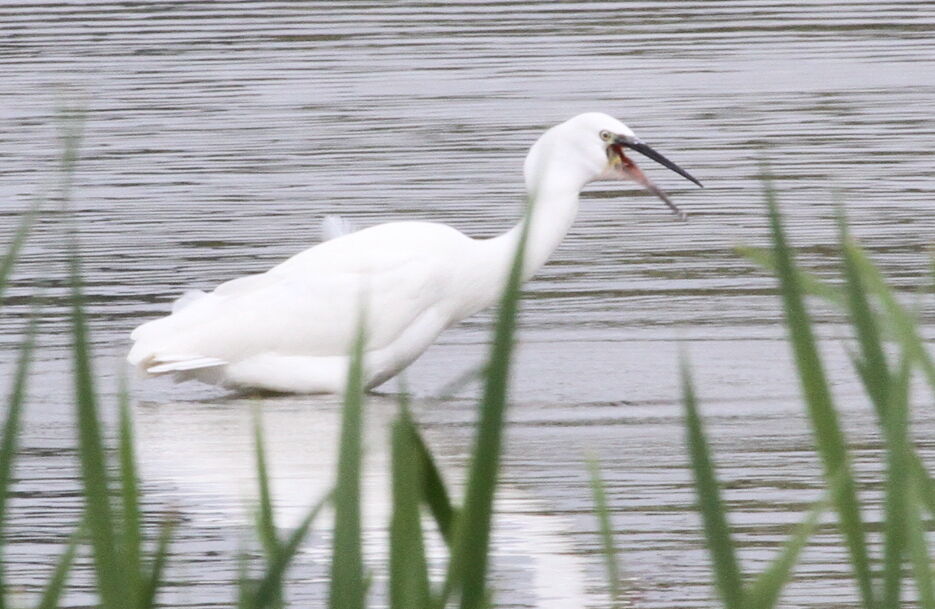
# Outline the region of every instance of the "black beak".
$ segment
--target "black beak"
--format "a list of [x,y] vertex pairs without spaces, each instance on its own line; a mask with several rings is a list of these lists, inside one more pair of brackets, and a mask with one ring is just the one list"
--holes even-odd
[[649,145],[634,137],[626,136],[617,136],[614,142],[636,151],[670,169],[694,183],[700,187],[704,187],[699,181],[686,171],[660,153],[653,149]]

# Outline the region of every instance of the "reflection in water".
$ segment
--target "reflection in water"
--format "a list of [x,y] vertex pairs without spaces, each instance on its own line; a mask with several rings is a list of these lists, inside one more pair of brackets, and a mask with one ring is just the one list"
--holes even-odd
[[[253,415],[260,412],[278,524],[292,529],[334,483],[341,405],[329,398],[282,398],[141,404],[137,410],[142,475],[151,485],[170,484],[172,489],[158,491],[168,500],[181,495],[187,504],[202,505],[202,509],[188,507],[182,512],[192,518],[185,525],[186,533],[198,535],[205,528],[249,527],[256,509],[255,453],[252,438]],[[562,532],[570,526],[566,519],[543,507],[542,503],[516,487],[507,484],[501,491],[500,502],[510,505],[509,515],[497,521],[497,549],[494,555],[494,568],[501,583],[500,593],[512,604],[558,609],[586,600],[583,562]],[[374,592],[381,594],[387,561],[385,528],[390,516],[387,446],[389,424],[398,406],[395,398],[372,397],[366,405],[365,451],[363,481],[365,539],[369,558],[379,583]],[[290,598],[321,600],[325,593],[330,553],[326,524],[332,516],[327,514],[299,560]],[[438,539],[431,539],[434,559],[440,569],[443,550]],[[445,447],[463,454],[470,451],[466,444],[456,440]],[[189,571],[189,577],[204,578],[202,574]]]
[[[796,242],[809,266],[827,275],[834,232],[831,190],[841,193],[855,229],[884,268],[904,288],[928,285],[926,250],[934,240],[932,168],[925,151],[934,148],[931,34],[935,18],[927,2],[609,2],[438,4],[243,2],[127,4],[101,0],[78,3],[6,2],[1,7],[0,241],[9,236],[15,214],[54,183],[56,106],[62,89],[87,100],[86,133],[75,191],[103,393],[110,396],[130,328],[164,313],[177,294],[268,267],[315,241],[320,217],[338,212],[360,226],[397,219],[428,219],[451,224],[476,237],[498,234],[519,216],[522,155],[541,130],[581,111],[602,110],[619,117],[706,183],[703,191],[646,167],[692,216],[687,224],[673,222],[650,196],[609,186],[585,192],[578,221],[552,261],[528,287],[506,467],[497,577],[507,605],[526,606],[553,593],[528,593],[547,576],[550,560],[575,562],[552,569],[578,574],[564,592],[601,608],[602,574],[582,456],[592,452],[602,458],[635,602],[640,607],[710,607],[710,583],[683,456],[675,365],[680,343],[691,353],[746,562],[759,567],[820,487],[807,433],[800,415],[772,281],[732,253],[734,244],[762,241],[761,160],[769,160]],[[251,401],[230,400],[210,390],[154,382],[134,387],[151,513],[180,506],[190,518],[179,535],[174,606],[225,606],[249,496]],[[35,287],[47,284],[43,344],[11,513],[7,559],[12,579],[33,590],[80,510],[74,469],[60,219],[49,213],[31,240],[5,303],[0,345],[9,352]],[[337,411],[328,401],[263,401],[282,515],[291,518],[329,481],[325,458]],[[447,332],[408,373],[415,394],[425,396],[483,359],[489,315],[481,315]],[[822,532],[784,602],[787,607],[851,607],[853,597],[844,560],[829,530]],[[459,478],[474,416],[470,388],[451,401],[421,408],[419,415],[453,480]],[[872,481],[878,448],[842,349],[832,340],[827,354],[867,482]],[[294,578],[319,583],[325,578],[313,546]],[[839,339],[834,312],[821,309],[824,335]],[[393,408],[377,398],[369,409],[377,425]],[[297,600],[317,598],[321,586],[303,584]],[[922,436],[933,428],[927,413],[919,413]],[[386,492],[376,473],[368,482],[376,494]],[[83,586],[71,604],[89,604]]]

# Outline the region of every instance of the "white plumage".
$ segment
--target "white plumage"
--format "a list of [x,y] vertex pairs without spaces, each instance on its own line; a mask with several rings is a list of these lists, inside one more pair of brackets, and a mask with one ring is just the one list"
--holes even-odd
[[[340,392],[344,389],[350,348],[356,334],[361,309],[366,312],[365,385],[371,389],[393,376],[419,356],[445,328],[497,301],[518,242],[520,225],[494,239],[475,240],[446,225],[426,222],[392,222],[353,232],[342,219],[327,220],[322,231],[327,240],[287,260],[267,272],[228,281],[209,293],[191,291],[180,297],[169,316],[143,324],[134,331],[128,361],[149,375],[174,374],[176,380],[195,379],[226,386],[288,392]],[[524,274],[527,278],[544,263],[566,233],[577,213],[578,193],[587,182],[603,178],[628,178],[642,183],[664,197],[622,152],[622,146],[650,150],[659,161],[692,179],[687,174],[637,140],[629,128],[605,114],[582,114],[547,131],[531,149],[525,164],[526,185],[532,204]]]

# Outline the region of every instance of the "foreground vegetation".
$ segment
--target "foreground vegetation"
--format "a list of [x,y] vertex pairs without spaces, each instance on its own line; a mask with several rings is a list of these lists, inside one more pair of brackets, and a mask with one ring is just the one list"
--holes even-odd
[[[745,250],[744,254],[776,272],[803,394],[828,492],[807,514],[768,568],[757,574],[745,573],[738,560],[687,365],[682,365],[688,445],[716,588],[726,609],[774,608],[822,514],[833,512],[849,557],[863,608],[903,607],[910,579],[920,607],[935,609],[935,597],[924,522],[935,515],[935,484],[911,442],[910,387],[913,374],[920,371],[935,392],[935,368],[913,313],[900,303],[862,249],[849,236],[843,212],[840,219],[841,285],[825,284],[798,268],[788,245],[775,199],[767,186],[773,244],[771,250]],[[391,428],[391,503],[387,602],[392,609],[459,607],[477,609],[496,605],[488,580],[491,526],[501,453],[519,292],[521,256],[517,255],[498,313],[489,359],[483,373],[478,422],[463,498],[457,505],[408,407],[407,396],[399,395],[399,412]],[[72,240],[71,266],[74,409],[85,511],[81,524],[63,550],[44,591],[32,606],[52,609],[60,604],[79,547],[90,549],[100,607],[107,609],[141,609],[157,606],[175,525],[173,517],[163,522],[155,539],[145,539],[129,403],[125,391],[120,398],[116,447],[109,451],[104,439],[83,302],[79,249]],[[239,608],[279,608],[289,605],[284,575],[326,504],[334,508],[329,604],[332,609],[363,609],[371,599],[361,540],[361,452],[364,411],[360,361],[366,327],[359,330],[344,403],[335,487],[313,506],[294,530],[283,530],[275,524],[260,421],[255,429],[258,506],[254,533],[262,551],[261,565],[245,565],[230,600]],[[805,301],[808,294],[828,300],[846,311],[854,334],[853,361],[867,395],[875,408],[886,459],[885,504],[881,555],[874,556],[867,539],[866,506],[861,503],[837,409],[828,386]],[[0,448],[0,537],[13,476],[36,330],[34,321],[26,331],[11,384]],[[591,463],[592,488],[607,563],[608,591],[615,606],[623,601],[611,520],[597,463]],[[27,213],[0,263],[0,298],[36,216]],[[438,535],[445,549],[443,576],[431,578],[426,548],[429,536]],[[77,134],[68,134],[62,195],[68,199],[70,167],[75,157]],[[0,609],[10,604],[0,559]]]
[[[796,367],[827,489],[827,497],[814,506],[772,566],[752,580],[744,575],[738,562],[688,373],[684,374],[684,398],[689,445],[704,526],[718,590],[725,607],[732,609],[775,606],[782,587],[791,577],[792,568],[825,509],[833,509],[864,609],[906,607],[907,578],[914,584],[915,602],[925,609],[935,609],[935,592],[925,520],[935,516],[935,483],[914,446],[911,431],[911,386],[914,373],[920,373],[935,393],[935,364],[920,332],[917,317],[897,299],[880,272],[849,233],[843,209],[838,210],[841,285],[831,285],[798,268],[788,243],[774,193],[768,183],[766,191],[772,237],[772,250],[742,249],[743,253],[777,275]],[[875,410],[877,427],[884,444],[884,505],[881,556],[872,556],[867,533],[866,504],[862,502],[852,470],[847,441],[839,423],[840,414],[832,395],[804,299],[811,294],[840,307],[847,315],[854,342],[849,354],[865,393]]]

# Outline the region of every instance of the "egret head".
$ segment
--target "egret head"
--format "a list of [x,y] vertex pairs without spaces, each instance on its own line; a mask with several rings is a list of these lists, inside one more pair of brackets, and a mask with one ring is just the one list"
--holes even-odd
[[682,219],[686,217],[672,202],[665,193],[648,178],[626,152],[635,151],[661,164],[701,187],[700,182],[686,171],[639,139],[629,127],[611,116],[601,113],[585,113],[577,116],[549,130],[531,151],[530,158],[534,163],[536,158],[544,156],[545,150],[535,150],[540,146],[548,148],[565,171],[575,171],[586,182],[601,180],[623,180],[636,182],[665,202],[668,207]]

